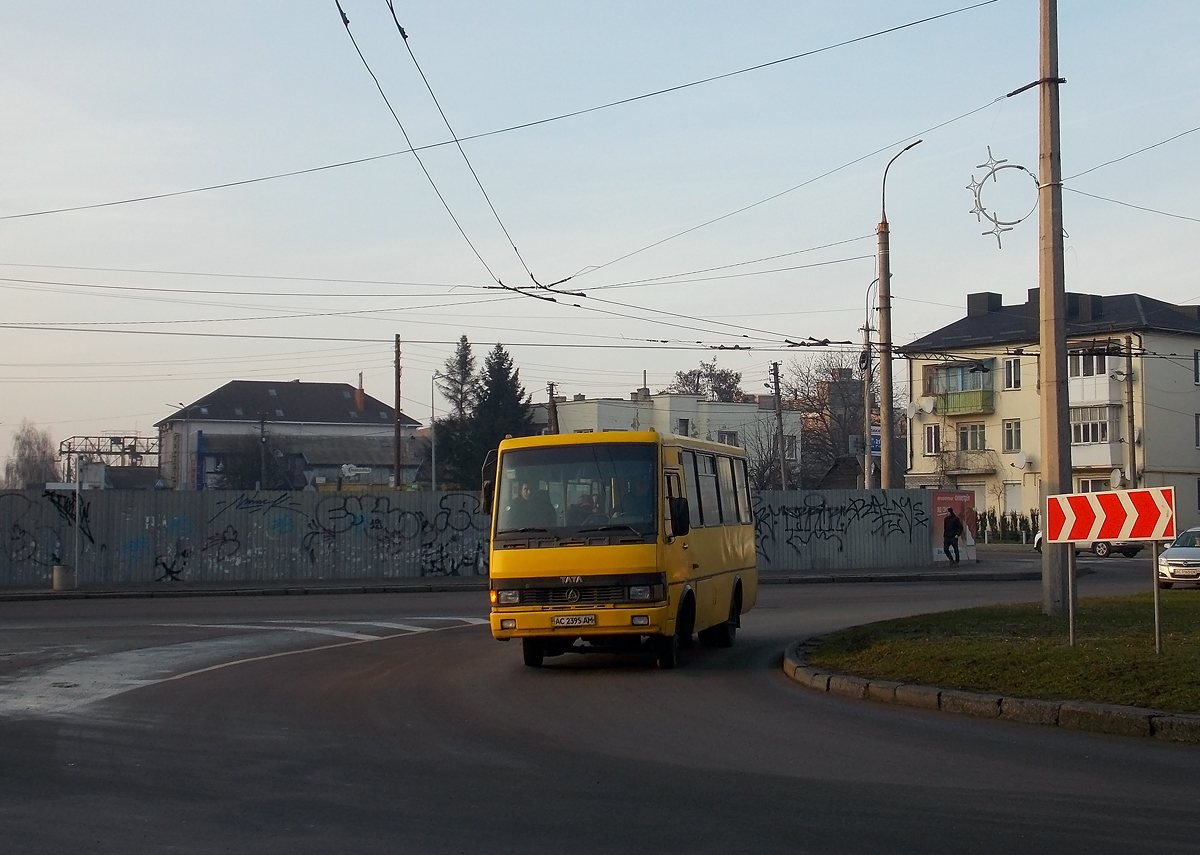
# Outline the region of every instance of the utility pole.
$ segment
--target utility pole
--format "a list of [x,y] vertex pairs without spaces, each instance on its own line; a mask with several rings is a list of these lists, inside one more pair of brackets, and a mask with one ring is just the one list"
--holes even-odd
[[[880,485],[882,489],[892,488],[893,448],[893,411],[890,264],[890,232],[886,214],[886,181],[889,168],[901,155],[922,142],[918,139],[893,156],[885,168],[881,188],[881,219],[877,229],[877,259],[879,287],[880,391],[879,397],[881,442]],[[864,439],[869,451],[870,433]]]
[[401,472],[402,450],[403,438],[401,424],[401,341],[400,334],[395,334],[394,378],[395,390],[393,451],[393,490],[400,490],[402,478]]
[[785,458],[785,446],[783,428],[782,405],[780,387],[779,362],[771,362],[771,369],[773,382],[777,428],[777,443],[781,490],[788,490],[786,463]]
[[870,335],[871,331],[869,312],[862,329],[863,335],[863,350],[860,362],[861,369],[864,413],[863,424],[863,439],[864,443],[862,460],[864,489],[870,490],[872,486],[871,414],[872,406],[872,359]]
[[[1057,0],[1040,0],[1039,214],[1040,236],[1039,276],[1041,407],[1042,487],[1040,507],[1044,532],[1048,496],[1071,492],[1071,462],[1066,344],[1066,313],[1059,103],[1061,78],[1058,69]],[[1053,545],[1044,542],[1042,556],[1043,610],[1048,615],[1066,615],[1069,597],[1067,551],[1073,547],[1069,544]]]
[[549,402],[548,407],[548,423],[547,427],[548,433],[557,435],[560,432],[557,408],[556,396],[556,384],[551,381],[548,385]]
[[1136,460],[1136,447],[1134,401],[1134,387],[1132,337],[1127,335],[1125,339],[1125,388],[1127,428],[1128,464],[1127,477],[1129,488],[1136,488],[1139,482]]

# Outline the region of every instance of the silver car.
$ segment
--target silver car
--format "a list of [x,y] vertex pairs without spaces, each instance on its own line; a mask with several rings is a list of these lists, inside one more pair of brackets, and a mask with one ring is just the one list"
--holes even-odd
[[[1090,551],[1102,558],[1108,557],[1115,553],[1119,553],[1129,558],[1135,557],[1146,544],[1139,542],[1097,541],[1091,542],[1082,541],[1075,543],[1076,554],[1083,551]],[[1041,553],[1042,541],[1042,533],[1037,531],[1034,538],[1034,550]]]
[[1180,533],[1172,543],[1160,554],[1158,564],[1158,583],[1160,588],[1170,588],[1177,583],[1186,583],[1195,584],[1200,583],[1200,526]]

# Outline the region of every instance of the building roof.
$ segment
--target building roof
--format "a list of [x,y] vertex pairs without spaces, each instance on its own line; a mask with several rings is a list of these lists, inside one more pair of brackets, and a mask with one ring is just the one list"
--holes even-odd
[[[257,422],[358,425],[394,425],[394,408],[346,383],[290,382],[233,380],[157,423],[156,427],[172,422],[184,421]],[[419,422],[401,413],[400,420],[402,426],[417,426]]]
[[[1027,303],[1005,306],[1000,295],[986,292],[967,295],[967,316],[906,345],[895,348],[898,354],[911,356],[999,344],[1027,344],[1039,341],[1039,289],[1029,289]],[[1200,335],[1200,306],[1189,305],[1179,306],[1135,293],[1107,296],[1067,293],[1067,337],[1076,339],[1083,337],[1106,338],[1113,334],[1143,331],[1160,331]]]

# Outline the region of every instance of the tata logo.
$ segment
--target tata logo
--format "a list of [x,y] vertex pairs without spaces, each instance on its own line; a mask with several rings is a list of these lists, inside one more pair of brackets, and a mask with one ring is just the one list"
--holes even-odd
[[563,584],[581,584],[583,580],[583,576],[563,576],[559,578]]
[[576,589],[570,589],[566,595],[566,601],[569,603],[577,603],[580,599],[580,592]]

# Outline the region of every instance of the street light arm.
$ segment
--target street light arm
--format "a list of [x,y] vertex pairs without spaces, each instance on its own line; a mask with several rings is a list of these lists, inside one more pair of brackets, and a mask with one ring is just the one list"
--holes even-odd
[[885,202],[886,194],[886,181],[889,168],[901,155],[923,142],[923,139],[919,139],[904,148],[890,159],[884,171],[881,187],[881,222],[886,222],[886,206]]

